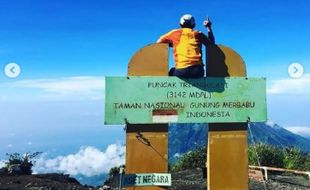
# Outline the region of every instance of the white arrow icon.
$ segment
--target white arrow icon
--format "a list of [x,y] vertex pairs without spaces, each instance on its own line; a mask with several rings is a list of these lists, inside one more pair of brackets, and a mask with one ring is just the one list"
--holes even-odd
[[294,78],[300,78],[303,74],[304,70],[302,65],[299,63],[295,62],[295,63],[290,64],[288,68],[288,72],[291,77]]
[[298,68],[295,66],[294,65],[295,72],[294,70],[294,74],[296,74],[298,72]]
[[21,69],[19,65],[15,63],[10,63],[6,65],[4,71],[6,76],[10,78],[15,78],[19,76],[21,71]]

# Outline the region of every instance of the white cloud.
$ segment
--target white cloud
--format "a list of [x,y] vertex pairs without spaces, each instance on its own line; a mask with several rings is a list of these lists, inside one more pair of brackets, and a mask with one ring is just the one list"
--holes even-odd
[[0,161],[0,168],[2,168],[6,166],[5,162],[7,161],[1,160]]
[[[90,76],[76,76],[74,77],[69,77],[46,79],[23,80],[19,81],[6,83],[1,85],[7,89],[13,91],[15,95],[17,90],[21,94],[25,94],[23,90],[30,89],[32,94],[42,97],[46,99],[66,99],[83,100],[87,99],[94,100],[100,100],[104,98],[105,81],[104,77]],[[29,96],[34,98],[36,96]],[[38,89],[40,91],[34,91]]]
[[267,89],[267,93],[270,94],[310,94],[310,74],[305,74],[300,78],[296,79],[290,78],[276,80],[270,81],[270,84]]
[[78,77],[73,77],[54,79],[47,79],[27,80],[19,81],[15,83],[15,86],[19,87],[41,89],[47,92],[52,92],[61,94],[74,93],[86,93],[100,90],[104,90],[104,77],[84,76],[80,76]]
[[105,151],[102,151],[94,147],[89,146],[81,148],[78,153],[65,156],[59,156],[53,159],[46,159],[43,157],[38,159],[33,169],[35,173],[42,173],[59,172],[68,174],[72,175],[76,175],[81,174],[87,176],[91,176],[98,175],[104,173],[108,173],[110,168],[116,166],[120,166],[118,165],[124,164],[125,152],[125,147],[119,144],[113,144],[109,145]]
[[296,134],[306,137],[310,137],[310,127],[302,126],[293,126],[289,127],[286,127],[284,128]]
[[7,146],[8,148],[12,148],[13,146],[13,144],[8,144]]

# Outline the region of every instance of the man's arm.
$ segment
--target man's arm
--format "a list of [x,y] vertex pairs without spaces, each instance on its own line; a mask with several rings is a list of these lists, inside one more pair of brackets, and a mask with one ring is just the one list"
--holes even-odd
[[172,39],[174,34],[176,30],[173,30],[169,32],[168,33],[163,35],[158,39],[156,43],[168,43],[171,48],[173,45],[173,41]]
[[204,25],[207,29],[208,33],[208,37],[204,35],[202,35],[203,37],[202,42],[204,45],[215,44],[215,38],[213,34],[212,27],[211,28],[212,23],[210,22],[209,17],[205,22],[204,20]]
[[211,26],[209,27],[207,27],[208,33],[208,38],[211,44],[215,44],[215,38],[212,31]]

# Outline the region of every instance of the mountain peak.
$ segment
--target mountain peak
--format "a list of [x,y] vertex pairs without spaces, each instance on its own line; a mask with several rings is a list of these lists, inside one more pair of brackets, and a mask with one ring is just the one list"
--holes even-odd
[[[250,127],[255,141],[256,143],[261,142],[278,146],[284,147],[289,146],[293,146],[299,148],[305,152],[310,152],[310,140],[289,131],[272,121],[262,122],[250,123]],[[169,157],[172,158],[176,153],[181,154],[185,153],[190,150],[203,146],[207,145],[207,138],[208,124],[171,124],[169,128]],[[249,135],[249,143],[252,143],[251,135]]]

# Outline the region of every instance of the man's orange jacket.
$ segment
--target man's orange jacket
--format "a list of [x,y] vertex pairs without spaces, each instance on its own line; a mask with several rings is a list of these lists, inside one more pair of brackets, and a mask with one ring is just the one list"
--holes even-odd
[[213,32],[209,32],[208,37],[201,32],[188,28],[179,28],[181,29],[176,29],[171,31],[166,34],[165,34],[159,38],[158,43],[169,43],[169,45],[174,48],[173,49],[175,64],[176,69],[180,69],[185,68],[198,64],[202,64],[202,52],[201,48],[203,43],[206,47],[209,44],[214,44],[214,37],[212,33]]

